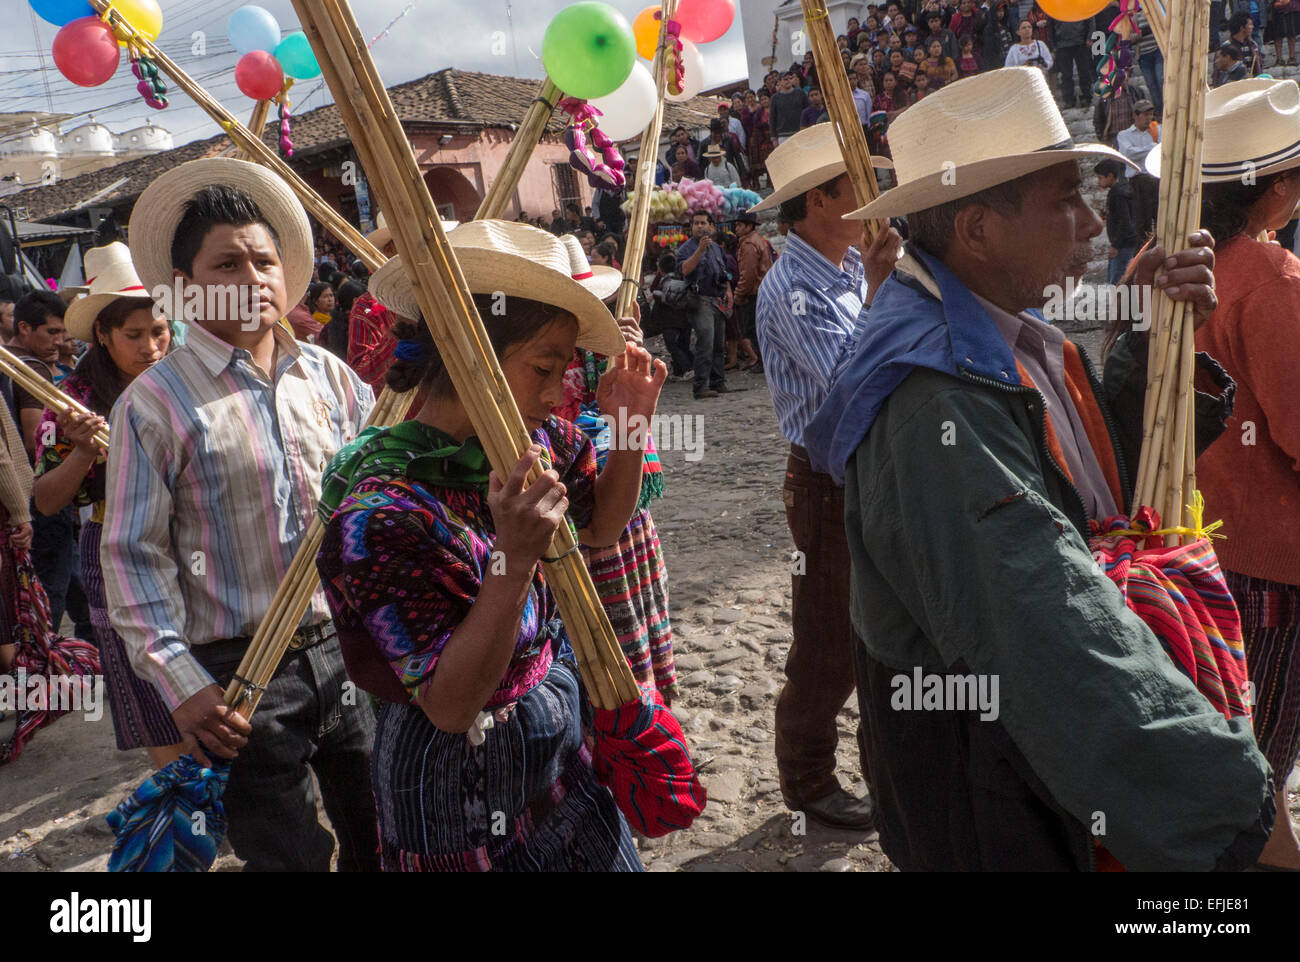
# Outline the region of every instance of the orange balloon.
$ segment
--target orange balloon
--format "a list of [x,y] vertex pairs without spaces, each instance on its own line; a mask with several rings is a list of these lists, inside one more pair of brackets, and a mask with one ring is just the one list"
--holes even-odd
[[1063,22],[1075,22],[1087,19],[1099,13],[1109,5],[1110,0],[1038,0],[1039,7],[1051,18]]
[[653,61],[658,46],[660,31],[660,22],[656,17],[662,7],[658,5],[652,5],[642,10],[634,19],[633,28],[637,52],[644,59]]

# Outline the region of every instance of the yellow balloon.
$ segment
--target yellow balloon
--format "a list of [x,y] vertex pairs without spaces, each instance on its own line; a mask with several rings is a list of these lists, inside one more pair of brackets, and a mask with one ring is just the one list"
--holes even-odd
[[660,30],[660,22],[655,16],[661,9],[659,5],[652,5],[642,10],[636,17],[633,23],[633,29],[638,55],[647,60],[653,60],[658,46]]
[[1075,22],[1087,19],[1099,13],[1109,5],[1109,0],[1045,0],[1039,0],[1039,5],[1046,14],[1053,19],[1063,22]]
[[[117,12],[140,33],[152,41],[156,42],[161,33],[163,22],[163,15],[157,0],[115,0],[113,8]],[[124,42],[119,41],[120,46],[127,46]]]

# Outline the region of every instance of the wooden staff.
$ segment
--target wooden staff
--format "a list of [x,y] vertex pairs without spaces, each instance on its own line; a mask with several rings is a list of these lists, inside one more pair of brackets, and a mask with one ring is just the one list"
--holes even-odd
[[[248,126],[249,131],[260,138],[267,122],[271,104],[271,100],[259,100],[256,104]],[[253,159],[249,153],[241,148],[236,155],[237,159],[249,161]]]
[[[837,47],[825,0],[801,0],[804,16],[806,33],[809,39],[828,115],[848,171],[859,206],[864,206],[877,198],[880,193],[865,134]],[[864,221],[864,252],[880,232],[888,228],[888,223],[880,220]]]
[[[93,416],[94,412],[70,397],[52,383],[46,380],[9,350],[0,345],[0,371],[9,376],[16,384],[59,415],[65,415],[70,412]],[[109,438],[107,429],[101,429],[95,433],[93,441],[107,450]]]
[[475,215],[475,220],[500,218],[504,214],[562,93],[548,75],[538,96],[533,102],[513,139],[503,166],[487,192]]
[[260,130],[255,134],[242,125],[232,114],[187,74],[151,40],[133,27],[118,10],[112,8],[110,0],[87,0],[101,14],[109,14],[114,27],[120,35],[147,53],[168,76],[201,108],[218,123],[236,145],[249,156],[250,160],[272,169],[288,183],[308,212],[364,262],[373,273],[387,260],[369,241],[338,212],[321,198],[277,153],[262,142]]
[[[392,218],[391,227],[396,245],[413,280],[424,319],[431,330],[457,392],[497,475],[506,477],[531,442],[507,384],[406,137],[348,5],[340,0],[294,0],[294,5],[358,151],[387,211],[410,211],[413,216]],[[613,708],[639,699],[639,691],[580,555],[572,528],[566,523],[556,532],[546,570],[592,700],[598,707]],[[544,467],[537,465],[529,481],[538,479]]]
[[653,71],[657,102],[653,117],[643,132],[637,161],[632,208],[623,260],[623,280],[620,286],[614,313],[616,317],[630,317],[642,276],[642,265],[648,230],[651,195],[654,188],[654,176],[663,121],[667,83],[667,48],[669,41],[665,25],[675,16],[678,0],[662,0],[661,9],[659,42],[656,52]]

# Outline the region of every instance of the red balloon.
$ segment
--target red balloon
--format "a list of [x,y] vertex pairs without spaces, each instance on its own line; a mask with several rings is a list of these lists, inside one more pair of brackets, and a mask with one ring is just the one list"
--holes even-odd
[[258,49],[244,55],[237,64],[235,76],[238,87],[242,93],[254,100],[267,100],[276,96],[281,92],[284,82],[283,70],[277,59],[270,53]]
[[735,18],[735,0],[681,0],[674,18],[681,24],[681,36],[698,44],[712,42],[727,32]]
[[111,79],[120,64],[121,50],[113,30],[96,15],[71,21],[60,29],[53,42],[53,60],[60,71],[70,82],[85,87],[99,86]]

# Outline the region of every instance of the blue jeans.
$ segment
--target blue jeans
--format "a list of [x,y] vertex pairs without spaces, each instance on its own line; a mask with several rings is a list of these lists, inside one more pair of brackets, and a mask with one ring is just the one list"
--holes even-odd
[[1162,113],[1163,101],[1164,59],[1160,51],[1157,49],[1150,52],[1142,54],[1139,61],[1142,72],[1147,82],[1151,100],[1159,117]]
[[1109,259],[1107,281],[1111,285],[1117,285],[1137,252],[1135,247],[1117,248],[1117,256]]
[[717,307],[717,298],[700,295],[692,317],[692,324],[695,335],[693,391],[698,392],[725,384],[725,336],[726,324]]
[[56,633],[66,608],[68,591],[76,563],[74,539],[75,510],[71,505],[52,515],[43,515],[33,507],[31,511],[33,530],[31,555],[34,571],[46,592],[50,604],[51,627]]

